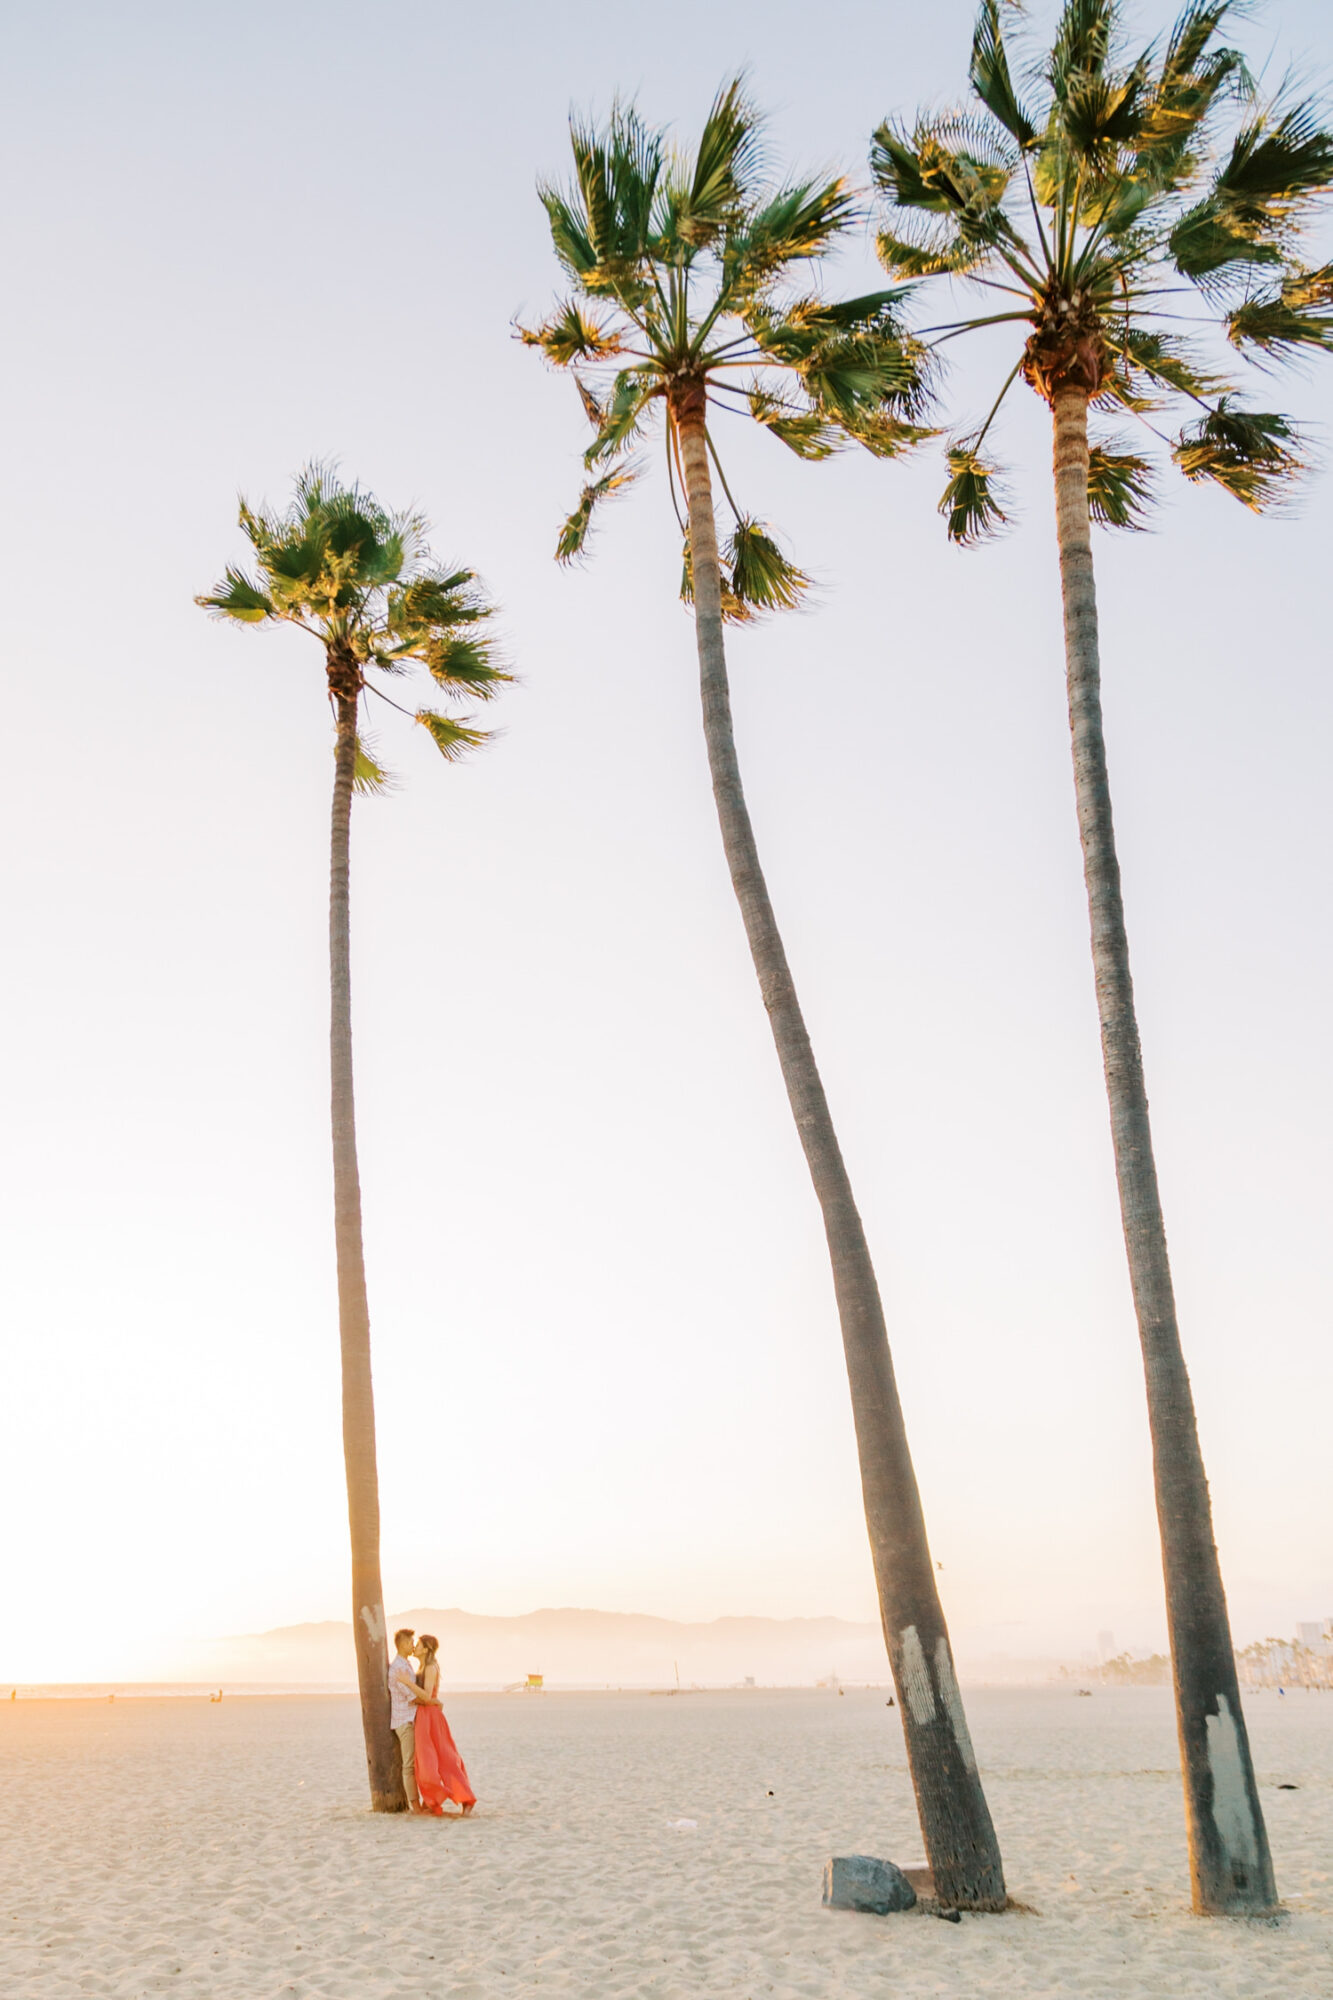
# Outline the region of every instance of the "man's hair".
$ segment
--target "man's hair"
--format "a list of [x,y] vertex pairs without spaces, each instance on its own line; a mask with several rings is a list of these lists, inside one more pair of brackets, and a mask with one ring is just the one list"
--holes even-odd
[[400,1628],[394,1635],[394,1640],[395,1646],[399,1646],[401,1641],[405,1639],[411,1640],[414,1636],[414,1632],[413,1628]]

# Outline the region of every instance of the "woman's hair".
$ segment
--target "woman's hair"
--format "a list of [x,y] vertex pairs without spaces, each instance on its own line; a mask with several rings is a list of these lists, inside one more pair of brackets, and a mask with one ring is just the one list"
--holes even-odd
[[424,1655],[423,1665],[434,1659],[438,1651],[439,1642],[437,1638],[432,1635],[422,1633],[418,1639],[418,1648]]

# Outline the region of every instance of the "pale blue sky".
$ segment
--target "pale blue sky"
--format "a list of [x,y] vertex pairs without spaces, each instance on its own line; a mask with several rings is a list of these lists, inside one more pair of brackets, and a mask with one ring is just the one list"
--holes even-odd
[[[747,61],[781,159],[861,166],[874,123],[959,86],[972,7],[682,5],[587,16],[528,6],[274,4],[42,8],[5,29],[3,258],[5,663],[3,1304],[12,1387],[0,1413],[0,1506],[10,1530],[0,1674],[56,1674],[68,1611],[89,1619],[88,1672],[166,1671],[188,1637],[343,1614],[346,1595],[327,1154],[325,901],[329,744],[317,653],[294,638],[220,632],[190,602],[239,551],[235,490],[280,500],[303,459],[332,453],[390,503],[424,505],[441,551],[483,570],[525,685],[504,702],[505,740],[464,771],[387,728],[379,739],[404,788],[355,816],[358,1071],[390,1600],[512,1612],[559,1601],[703,1618],[725,1612],[874,1614],[842,1366],[821,1238],[717,845],[667,497],[656,477],[609,518],[586,571],[558,572],[549,551],[577,485],[582,426],[572,393],[511,340],[511,316],[543,306],[556,277],[532,183],[564,165],[566,110],[636,90],[650,118],[696,124],[720,78]],[[736,479],[822,581],[820,608],[734,645],[740,748],[773,889],[878,1260],[935,1549],[963,1655],[1162,1641],[1142,1386],[1115,1208],[1069,771],[1042,410],[1026,395],[1006,426],[1023,520],[1002,547],[967,558],[947,549],[934,511],[940,464],[799,466],[768,439],[735,438]],[[1329,473],[1292,521],[1257,523],[1223,496],[1172,489],[1156,535],[1100,545],[1108,726],[1134,956],[1171,1244],[1239,1637],[1333,1612],[1326,1478],[1330,1364]],[[1327,16],[1309,0],[1245,29],[1255,59],[1326,63]],[[1283,392],[1311,425],[1328,427],[1333,371]],[[998,356],[957,357],[958,406],[982,405]]]

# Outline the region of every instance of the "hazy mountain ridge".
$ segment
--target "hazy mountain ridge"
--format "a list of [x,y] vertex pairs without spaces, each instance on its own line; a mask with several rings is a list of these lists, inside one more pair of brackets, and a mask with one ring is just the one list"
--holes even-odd
[[[649,1686],[683,1684],[728,1685],[750,1677],[762,1684],[807,1685],[834,1675],[849,1681],[887,1681],[888,1671],[880,1628],[830,1617],[782,1620],[733,1615],[702,1623],[687,1623],[645,1614],[600,1611],[575,1607],[549,1607],[506,1618],[475,1614],[458,1608],[417,1607],[390,1614],[389,1629],[406,1624],[438,1635],[446,1681],[453,1685],[505,1685],[540,1672],[549,1684]],[[233,1681],[349,1683],[355,1674],[350,1622],[321,1621],[217,1640],[199,1653],[214,1673]]]

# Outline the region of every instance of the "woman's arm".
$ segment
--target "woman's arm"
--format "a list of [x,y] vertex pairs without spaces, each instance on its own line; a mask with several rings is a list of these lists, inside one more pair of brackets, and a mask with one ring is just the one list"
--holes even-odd
[[440,1674],[438,1664],[432,1660],[423,1673],[422,1682],[422,1694],[424,1701],[430,1705],[440,1706],[437,1696]]

